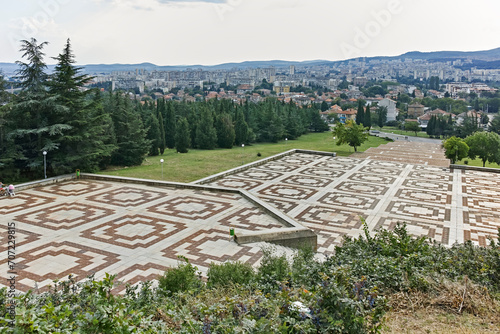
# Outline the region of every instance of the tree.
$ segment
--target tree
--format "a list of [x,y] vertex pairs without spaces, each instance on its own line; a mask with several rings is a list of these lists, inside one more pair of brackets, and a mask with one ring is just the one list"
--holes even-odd
[[353,147],[356,153],[358,147],[368,139],[367,129],[361,125],[356,124],[352,120],[348,120],[345,124],[337,123],[333,131],[334,135],[337,140],[336,144],[339,146],[343,144],[347,144]]
[[475,159],[477,157],[481,159],[483,163],[484,168],[486,161],[493,163],[500,163],[500,135],[490,132],[477,132],[472,135],[468,136],[465,140],[466,144],[470,147],[468,155],[471,159]]
[[149,150],[149,156],[159,156],[159,149],[161,142],[161,132],[159,122],[157,117],[152,112],[147,119],[146,127],[147,129],[147,138],[151,143]]
[[235,138],[235,131],[233,123],[230,115],[225,113],[224,113],[217,116],[216,124],[217,140],[218,147],[223,148],[232,148],[234,144]]
[[356,118],[356,124],[358,125],[362,125],[365,119],[364,112],[364,106],[361,101],[358,101],[358,106]]
[[323,112],[329,109],[328,103],[325,101],[324,100],[321,104],[321,111],[323,111]]
[[416,137],[417,135],[418,137],[418,133],[421,129],[420,126],[418,122],[411,121],[407,122],[409,121],[405,122],[405,130],[407,131],[414,132]]
[[495,115],[489,126],[489,131],[492,132],[499,134],[500,134],[500,114],[496,114],[498,115]]
[[172,149],[177,146],[175,145],[176,127],[176,120],[174,107],[172,102],[168,102],[166,109],[166,113],[164,121],[165,125],[164,124],[165,132],[165,140],[166,146],[170,149]]
[[198,148],[203,149],[215,149],[217,142],[217,134],[214,125],[212,113],[210,109],[204,104],[201,108],[200,120],[196,129],[196,143]]
[[[60,147],[61,136],[73,127],[67,124],[59,123],[58,115],[68,112],[66,108],[58,103],[56,97],[49,94],[47,90],[47,76],[45,72],[47,67],[43,59],[45,55],[42,51],[47,42],[39,43],[34,38],[29,41],[23,39],[20,51],[24,52],[22,57],[28,59],[27,63],[18,61],[19,69],[17,73],[23,90],[16,98],[7,116],[9,120],[7,125],[11,131],[6,135],[12,138],[15,149],[15,159],[11,167],[20,170],[24,177],[33,178],[39,177],[39,166],[43,164],[42,151],[53,152]],[[48,170],[50,175],[52,170],[53,162],[49,161]]]
[[236,112],[235,133],[235,144],[239,146],[242,144],[248,143],[248,138],[249,128],[244,116],[243,111],[237,108]]
[[377,111],[377,125],[381,128],[384,126],[387,121],[387,107],[383,106],[378,106]]
[[151,141],[146,138],[147,132],[143,124],[140,114],[135,111],[129,99],[120,95],[118,92],[109,96],[106,107],[112,118],[116,136],[116,144],[119,148],[113,154],[111,158],[111,163],[120,166],[127,166],[140,165],[144,160],[150,149]]
[[188,149],[191,145],[191,139],[189,131],[189,126],[188,122],[186,118],[181,118],[176,125],[176,133],[175,138],[176,148],[177,152],[182,153],[188,153]]
[[469,147],[463,139],[453,136],[448,139],[444,142],[443,147],[445,150],[445,154],[447,158],[451,160],[452,164],[465,158],[468,157]]
[[328,124],[322,118],[318,110],[312,110],[310,111],[311,115],[311,123],[310,130],[316,132],[322,132],[327,131],[330,129]]
[[166,138],[164,127],[164,122],[163,117],[161,112],[159,112],[158,115],[158,120],[160,132],[160,144],[159,142],[160,155],[164,155],[163,154],[166,148],[166,143],[165,136]]
[[102,109],[100,96],[95,94],[95,90],[83,90],[84,86],[93,78],[81,73],[82,68],[75,66],[75,57],[72,51],[70,40],[68,39],[61,54],[54,58],[57,62],[54,72],[50,77],[48,84],[48,94],[55,96],[57,104],[66,107],[52,117],[51,123],[67,124],[70,128],[63,132],[57,137],[52,136],[54,142],[58,143],[58,149],[51,153],[52,170],[57,174],[69,173],[77,169],[89,172],[97,171],[102,162],[110,157],[112,153],[117,147],[109,140],[108,136],[114,136],[114,132],[110,132],[111,118]]
[[363,125],[369,129],[370,129],[372,125],[371,123],[371,119],[372,115],[371,116],[370,106],[368,105],[367,104],[365,112]]

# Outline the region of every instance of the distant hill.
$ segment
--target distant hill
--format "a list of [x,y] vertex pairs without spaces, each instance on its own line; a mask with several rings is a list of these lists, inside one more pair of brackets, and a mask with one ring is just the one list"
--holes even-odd
[[[469,59],[478,63],[480,68],[499,68],[500,56],[500,47],[492,50],[465,52],[459,51],[447,51],[425,52],[413,51],[398,56],[388,57],[365,57],[339,61],[317,60],[299,62],[295,61],[271,60],[267,61],[247,61],[238,63],[234,62],[209,66],[205,65],[188,65],[166,66],[159,66],[148,62],[137,64],[95,64],[81,65],[88,74],[107,74],[116,71],[134,71],[137,69],[144,69],[148,71],[171,71],[192,69],[215,70],[223,70],[273,67],[278,68],[289,67],[290,65],[303,66],[321,65],[328,66],[332,66],[336,64],[343,63],[357,59],[373,60],[421,59],[431,61],[465,59]],[[13,75],[17,69],[17,65],[13,63],[0,63],[0,70],[5,74],[9,76]],[[49,65],[48,70],[52,71],[55,66]]]

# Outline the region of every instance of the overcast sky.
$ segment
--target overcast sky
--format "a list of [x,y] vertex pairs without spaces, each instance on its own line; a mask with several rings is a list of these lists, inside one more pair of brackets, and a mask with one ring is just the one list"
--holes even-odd
[[485,50],[500,47],[500,1],[496,0],[353,0],[347,1],[331,0],[34,0],[0,0],[0,62],[13,62],[21,59],[19,40],[35,37],[39,42],[47,40],[50,44],[45,49],[48,63],[55,63],[51,58],[61,52],[68,37],[71,41],[78,64],[127,63],[151,62],[160,65],[184,65],[201,64],[205,65],[252,60],[338,60],[362,56],[386,56],[397,55],[410,51],[436,51],[447,50],[468,51]]

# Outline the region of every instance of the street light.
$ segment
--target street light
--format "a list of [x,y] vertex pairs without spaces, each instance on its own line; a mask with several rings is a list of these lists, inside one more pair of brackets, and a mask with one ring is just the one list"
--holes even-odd
[[242,154],[242,166],[244,163],[244,149],[245,145],[244,144],[240,145],[242,146],[243,153]]
[[285,138],[285,146],[287,144],[288,138]]
[[46,159],[47,151],[43,151],[44,161],[44,176],[45,180],[47,178],[46,169]]
[[163,179],[163,167],[164,159],[161,159],[160,162],[161,162],[162,172],[162,181]]

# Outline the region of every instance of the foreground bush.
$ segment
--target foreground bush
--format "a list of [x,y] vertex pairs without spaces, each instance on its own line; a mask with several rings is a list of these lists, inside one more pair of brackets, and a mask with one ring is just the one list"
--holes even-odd
[[246,264],[234,263],[214,264],[209,268],[207,285],[200,278],[197,269],[183,257],[177,268],[168,269],[158,280],[158,288],[148,281],[134,287],[128,286],[124,295],[113,295],[114,277],[107,275],[100,282],[91,277],[86,281],[78,283],[70,276],[67,281],[56,282],[48,292],[42,293],[29,292],[17,298],[15,327],[8,327],[7,320],[6,288],[0,290],[0,333],[380,333],[388,306],[400,309],[411,298],[415,299],[411,306],[443,307],[456,313],[464,312],[499,313],[498,292],[499,292],[500,248],[493,240],[488,247],[481,248],[468,243],[447,248],[429,242],[424,238],[409,237],[405,225],[398,225],[393,232],[382,230],[372,237],[365,226],[365,235],[357,239],[346,238],[343,245],[324,262],[316,261],[312,249],[302,249],[291,258],[278,254],[273,249],[264,249],[261,264],[256,272]]

